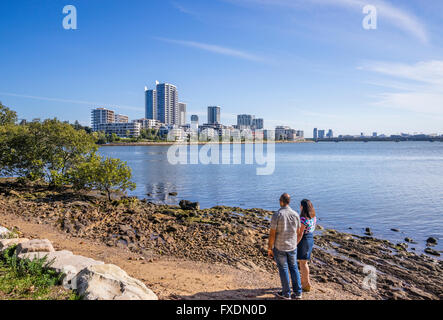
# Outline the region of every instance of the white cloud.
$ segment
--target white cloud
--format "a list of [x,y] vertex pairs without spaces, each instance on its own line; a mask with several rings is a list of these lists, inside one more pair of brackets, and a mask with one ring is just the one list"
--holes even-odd
[[[400,85],[397,88],[397,92],[384,92],[377,96],[378,101],[374,105],[392,108],[397,108],[417,112],[438,115],[443,115],[443,61],[435,60],[430,61],[424,61],[413,64],[406,64],[383,62],[375,62],[367,64],[359,69],[377,73],[385,77],[395,78],[397,82],[400,81]],[[376,83],[383,86],[383,81]],[[392,88],[392,86],[386,85],[386,87]],[[388,80],[387,84],[391,83]]]
[[374,62],[362,67],[364,69],[375,72],[394,77],[399,78],[420,82],[429,83],[427,84],[443,85],[443,61],[437,60],[432,60],[430,61],[422,61],[412,65],[397,63],[378,62]]
[[262,57],[243,51],[217,45],[198,42],[192,41],[179,40],[162,38],[155,38],[158,40],[184,46],[191,47],[223,55],[230,56],[251,61],[258,62],[265,62],[266,60]]
[[179,11],[185,14],[187,14],[193,16],[197,16],[199,15],[195,12],[187,8],[186,8],[180,4],[174,1],[170,3],[172,4],[172,6]]
[[363,7],[369,4],[376,6],[379,19],[386,19],[387,22],[419,39],[421,42],[426,43],[429,41],[429,36],[426,28],[423,22],[413,14],[407,11],[394,6],[388,2],[383,0],[303,0],[226,0],[233,3],[246,3],[258,5],[270,5],[298,9],[309,4],[313,5],[336,6],[347,8],[357,11],[361,14]]

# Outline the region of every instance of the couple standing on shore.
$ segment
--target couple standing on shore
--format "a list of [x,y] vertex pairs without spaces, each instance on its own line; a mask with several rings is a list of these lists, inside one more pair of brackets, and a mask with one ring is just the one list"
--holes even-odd
[[[302,291],[309,292],[311,288],[308,263],[310,259],[314,241],[313,234],[316,224],[316,216],[314,208],[310,200],[305,199],[301,201],[300,210],[300,215],[289,206],[290,202],[290,195],[286,193],[280,196],[280,209],[272,216],[268,250],[268,256],[276,261],[282,285],[282,291],[276,295],[283,299],[296,299],[298,300],[302,298]],[[292,280],[293,292],[291,295],[290,278]],[[300,274],[297,265],[297,260],[300,268]]]

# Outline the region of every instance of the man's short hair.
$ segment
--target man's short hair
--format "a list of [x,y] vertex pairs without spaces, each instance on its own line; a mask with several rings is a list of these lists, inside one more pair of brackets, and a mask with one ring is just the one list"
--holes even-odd
[[281,195],[280,200],[281,201],[286,205],[289,205],[290,203],[290,195],[286,193],[285,193]]

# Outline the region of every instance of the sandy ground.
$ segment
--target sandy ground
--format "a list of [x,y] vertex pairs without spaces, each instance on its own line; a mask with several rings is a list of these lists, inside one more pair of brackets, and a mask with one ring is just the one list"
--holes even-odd
[[[13,214],[1,214],[0,219],[0,225],[11,229],[15,228],[22,232],[24,237],[31,238],[44,238],[49,239],[57,250],[69,250],[74,253],[117,265],[123,269],[131,276],[141,280],[158,295],[159,299],[231,299],[235,300],[246,299],[275,299],[274,295],[280,288],[280,282],[277,274],[271,274],[262,270],[240,270],[234,267],[222,264],[212,264],[189,261],[164,256],[146,257],[142,260],[140,255],[135,254],[124,248],[107,246],[99,242],[87,239],[71,237],[67,234],[56,229],[48,224],[39,224],[27,221]],[[333,283],[314,283],[312,292],[304,294],[303,298],[307,300],[341,300],[372,299],[369,295],[358,296],[342,290],[340,285]]]

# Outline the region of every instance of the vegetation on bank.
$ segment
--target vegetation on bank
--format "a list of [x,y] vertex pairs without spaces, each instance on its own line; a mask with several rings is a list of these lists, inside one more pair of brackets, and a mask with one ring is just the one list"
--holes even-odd
[[135,184],[130,181],[132,175],[131,170],[124,162],[118,159],[105,158],[97,154],[97,135],[88,133],[87,131],[56,119],[48,119],[41,122],[24,123],[17,125],[17,113],[0,104],[0,176],[12,176],[31,181],[44,181],[52,188],[59,188],[64,185],[71,185],[78,190],[99,190],[107,193],[110,200],[113,191],[123,191],[135,189]]
[[15,245],[3,251],[0,256],[0,299],[4,299],[21,300],[25,299],[40,300],[77,300],[78,296],[74,292],[64,289],[60,284],[63,275],[54,271],[49,268],[51,262],[47,263],[46,258],[32,260],[26,259],[18,259],[15,250]]

